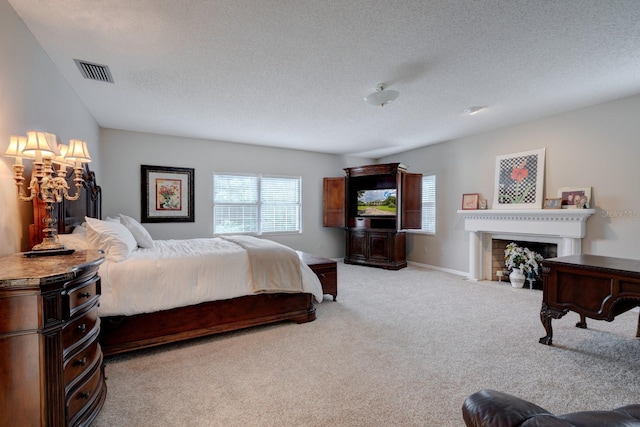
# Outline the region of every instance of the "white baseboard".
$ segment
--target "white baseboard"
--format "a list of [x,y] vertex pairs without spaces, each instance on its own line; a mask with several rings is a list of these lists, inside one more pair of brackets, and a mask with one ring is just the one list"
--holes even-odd
[[435,270],[452,274],[458,275],[467,278],[469,277],[469,272],[465,272],[436,266],[410,261],[408,261],[408,264],[413,265],[419,267]]

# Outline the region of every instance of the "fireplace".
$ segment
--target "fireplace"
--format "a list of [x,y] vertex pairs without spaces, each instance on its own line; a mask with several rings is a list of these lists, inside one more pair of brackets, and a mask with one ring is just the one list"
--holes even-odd
[[492,249],[494,240],[503,240],[555,245],[557,256],[577,255],[582,253],[582,239],[585,235],[587,219],[594,213],[594,209],[537,209],[533,210],[462,210],[458,211],[464,221],[464,229],[469,232],[469,280],[495,280],[495,272],[492,267],[493,259]]
[[[504,281],[508,281],[508,272],[505,267],[504,258],[504,252],[508,244],[512,242],[516,243],[519,246],[527,248],[539,254],[544,258],[550,258],[557,257],[557,244],[553,243],[537,242],[531,242],[508,239],[492,239],[491,244],[491,251],[489,280],[498,281],[497,271],[501,270],[505,273],[501,280]],[[542,283],[539,278],[537,281],[533,282],[532,287],[534,289],[542,289]],[[528,280],[524,287],[528,287],[529,283]]]

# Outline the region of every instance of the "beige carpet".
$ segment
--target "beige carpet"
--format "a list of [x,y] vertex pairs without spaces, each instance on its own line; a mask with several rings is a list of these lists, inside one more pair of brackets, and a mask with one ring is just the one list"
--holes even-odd
[[495,282],[470,282],[453,275],[411,266],[397,272],[339,264],[339,300],[333,303],[328,295],[317,307],[318,320],[305,324],[281,323],[113,357],[106,360],[108,393],[106,405],[93,426],[463,426],[460,408],[466,396],[482,388],[491,388],[515,394],[557,413],[591,409],[607,409],[640,401],[640,340],[634,338],[639,314],[634,311],[618,317],[614,322],[588,321],[588,330],[573,327],[579,316],[573,312],[554,322],[554,347],[537,343],[545,333],[539,319],[541,292],[519,289]]

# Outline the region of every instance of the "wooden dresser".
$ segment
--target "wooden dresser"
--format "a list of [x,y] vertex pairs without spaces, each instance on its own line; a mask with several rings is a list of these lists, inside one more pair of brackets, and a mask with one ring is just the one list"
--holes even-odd
[[72,255],[29,258],[16,254],[0,258],[0,425],[31,426],[84,426],[90,424],[103,406],[107,393],[101,348],[97,340],[100,326],[97,310],[100,296],[100,282],[97,271],[104,258],[102,253],[95,251],[77,251]]

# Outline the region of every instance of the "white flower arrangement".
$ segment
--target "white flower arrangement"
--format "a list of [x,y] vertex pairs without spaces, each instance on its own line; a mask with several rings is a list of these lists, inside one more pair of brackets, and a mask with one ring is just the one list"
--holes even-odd
[[533,272],[538,277],[539,271],[539,263],[544,259],[541,255],[527,248],[520,247],[515,243],[513,242],[508,244],[505,250],[505,266],[510,270],[519,269],[526,275]]

